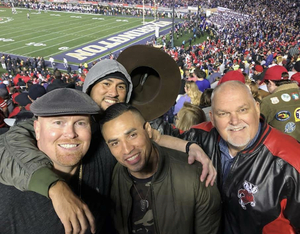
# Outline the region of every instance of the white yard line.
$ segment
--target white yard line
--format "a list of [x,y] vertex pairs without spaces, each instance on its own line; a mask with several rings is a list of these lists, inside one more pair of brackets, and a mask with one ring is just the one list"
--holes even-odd
[[[86,31],[86,27],[85,25],[81,25],[83,26],[79,26],[84,29],[79,31],[76,28],[76,34],[70,33],[64,33],[55,31],[60,29],[56,27],[55,30],[53,30],[53,32],[46,34],[51,37],[50,41],[54,38],[50,36],[58,33],[61,34],[66,34],[61,37],[64,37],[65,35],[78,36],[77,34],[81,33],[79,32],[84,32]],[[29,39],[20,40],[13,42],[11,42],[10,45],[17,44],[24,41],[24,42],[28,42],[30,40],[39,39],[37,38],[43,37],[46,35],[41,35],[36,37],[32,37]],[[24,36],[32,34],[34,32],[31,32],[27,33],[22,33],[21,35],[19,32],[17,37],[11,37],[6,34],[5,37],[14,39],[14,40],[19,37],[23,38]],[[89,36],[106,30],[108,29],[103,29],[105,30],[97,30],[97,32],[89,34],[85,34],[85,36]],[[115,24],[115,21],[106,24],[107,26]],[[40,33],[38,34],[44,34],[42,33],[49,30],[42,30],[38,32]],[[99,22],[96,22],[89,25],[93,26],[94,24],[99,25]],[[70,26],[68,30],[72,30],[73,33],[74,29],[74,28],[71,27],[70,29]],[[66,27],[66,25],[62,25],[61,28]],[[78,22],[75,22],[74,25],[78,25]],[[110,27],[112,28],[116,28],[120,26],[114,26],[116,27]],[[0,47],[0,48],[3,47],[7,46],[5,45],[1,46]],[[17,47],[19,48],[17,49],[26,47],[26,46],[22,47]],[[45,41],[42,42],[38,41],[36,42],[44,43]],[[133,22],[128,22],[128,24],[132,23]],[[58,23],[61,25],[62,23],[63,22]],[[48,41],[50,40],[45,40]],[[35,31],[37,31],[36,29]],[[14,51],[13,49],[12,51]]]

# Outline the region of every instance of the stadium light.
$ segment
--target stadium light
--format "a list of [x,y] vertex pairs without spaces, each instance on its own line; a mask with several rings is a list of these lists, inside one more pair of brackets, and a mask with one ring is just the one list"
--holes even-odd
[[143,26],[145,23],[145,4],[144,0],[143,1]]
[[154,0],[154,22],[158,21],[157,20],[157,9],[156,0]]
[[173,9],[172,18],[172,34],[171,47],[174,48],[174,31],[175,17],[175,0],[171,1],[173,2],[173,6],[172,11]]

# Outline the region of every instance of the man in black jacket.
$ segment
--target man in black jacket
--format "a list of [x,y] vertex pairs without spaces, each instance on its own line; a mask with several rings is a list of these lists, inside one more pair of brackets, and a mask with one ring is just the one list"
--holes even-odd
[[150,123],[145,121],[141,114],[136,108],[124,103],[120,103],[111,106],[106,110],[102,119],[102,134],[111,152],[119,163],[115,167],[112,179],[111,199],[113,200],[114,207],[113,211],[114,225],[119,234],[139,233],[162,233],[209,234],[218,233],[221,214],[221,209],[220,196],[216,186],[212,186],[206,187],[204,183],[199,181],[199,177],[202,171],[201,164],[197,163],[191,166],[184,160],[184,153],[159,146],[151,141],[152,133]]
[[212,110],[210,114],[211,122],[201,123],[179,137],[197,142],[210,157],[218,173],[217,183],[223,199],[224,221],[225,226],[223,233],[234,234],[263,233],[268,234],[299,233],[300,229],[300,195],[299,191],[300,177],[300,145],[295,139],[269,126],[260,114],[259,104],[255,102],[248,88],[239,81],[227,81],[215,89],[212,96]]

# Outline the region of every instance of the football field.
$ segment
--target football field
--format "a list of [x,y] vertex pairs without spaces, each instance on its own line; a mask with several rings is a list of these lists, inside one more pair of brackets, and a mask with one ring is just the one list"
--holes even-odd
[[[0,8],[0,27],[1,31],[0,40],[0,54],[7,54],[16,55],[20,57],[36,57],[40,56],[49,61],[49,57],[53,57],[56,62],[62,62],[64,56],[71,64],[75,64],[93,61],[98,58],[103,57],[115,51],[121,50],[130,45],[136,43],[141,43],[145,44],[146,40],[150,40],[154,35],[155,30],[158,26],[161,32],[165,30],[170,30],[171,25],[171,21],[161,21],[154,23],[149,19],[143,26],[142,18],[133,17],[109,16],[90,14],[85,14],[66,12],[48,11],[48,12],[23,9],[17,9],[17,14],[12,14],[11,9],[5,8]],[[29,14],[29,19],[26,15]]]

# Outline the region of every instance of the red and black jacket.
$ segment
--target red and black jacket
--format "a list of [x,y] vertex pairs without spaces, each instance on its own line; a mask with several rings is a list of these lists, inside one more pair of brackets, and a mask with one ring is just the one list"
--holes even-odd
[[249,148],[238,153],[233,162],[226,180],[222,182],[221,154],[219,148],[220,135],[210,122],[206,122],[195,126],[190,130],[178,136],[184,139],[197,142],[211,159],[218,173],[218,185],[222,195],[224,215],[224,229],[222,233],[243,234],[254,234],[258,233],[273,234],[283,234],[300,233],[300,144],[293,138],[269,126],[261,117],[261,130],[258,138],[254,144]]

